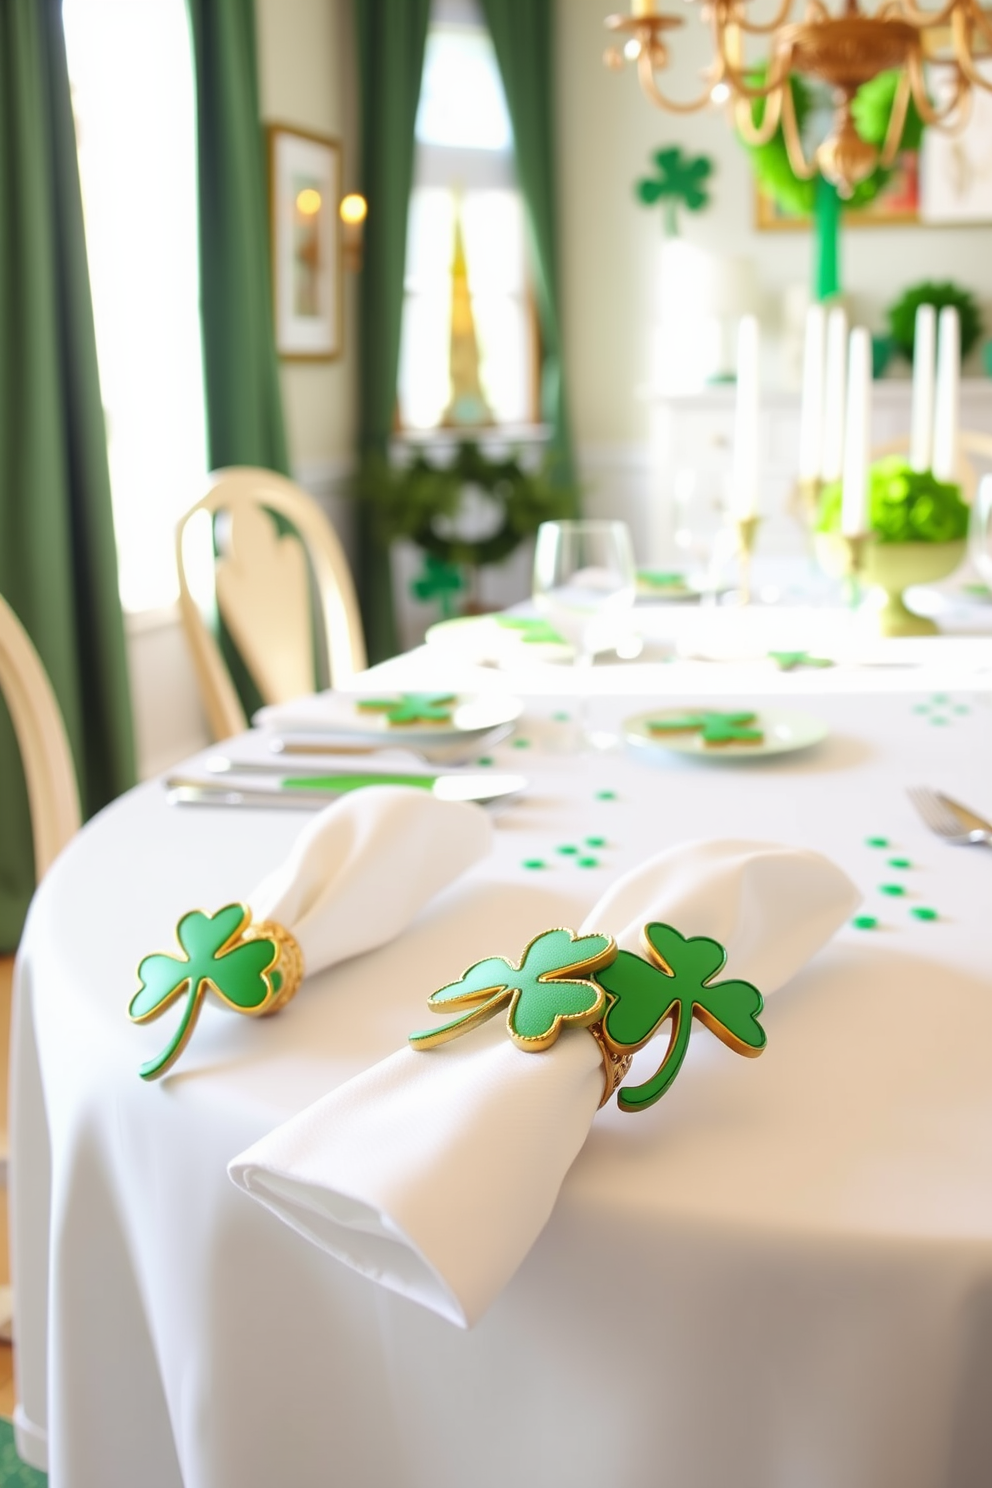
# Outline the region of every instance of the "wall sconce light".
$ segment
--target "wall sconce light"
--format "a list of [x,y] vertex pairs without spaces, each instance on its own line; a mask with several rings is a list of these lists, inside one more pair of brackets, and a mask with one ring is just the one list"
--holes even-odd
[[344,268],[352,272],[358,272],[362,266],[362,249],[364,224],[368,209],[366,199],[359,193],[350,193],[342,199],[339,208],[339,214],[343,227],[343,239],[342,243]]

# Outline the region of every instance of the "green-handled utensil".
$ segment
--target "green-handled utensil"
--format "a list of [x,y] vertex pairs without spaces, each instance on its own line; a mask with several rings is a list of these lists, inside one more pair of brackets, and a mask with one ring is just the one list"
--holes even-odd
[[526,778],[518,774],[462,773],[444,775],[346,772],[324,775],[306,774],[272,777],[267,774],[254,775],[247,770],[221,779],[186,775],[172,775],[165,780],[169,803],[175,805],[203,805],[282,809],[318,809],[335,797],[368,787],[386,785],[405,786],[429,791],[439,799],[484,803],[520,794],[527,786]]

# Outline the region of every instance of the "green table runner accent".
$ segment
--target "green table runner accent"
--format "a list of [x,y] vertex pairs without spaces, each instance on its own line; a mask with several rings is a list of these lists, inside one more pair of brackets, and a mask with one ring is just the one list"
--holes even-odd
[[764,734],[760,728],[752,727],[757,714],[753,710],[737,712],[722,712],[705,710],[697,713],[689,713],[671,718],[648,721],[647,728],[653,733],[667,733],[699,731],[705,744],[718,746],[733,743],[757,744],[763,742]]
[[395,726],[403,726],[419,723],[447,723],[451,721],[453,708],[457,701],[456,695],[451,693],[403,693],[398,697],[383,699],[361,699],[357,705],[359,710],[385,713],[388,724]]

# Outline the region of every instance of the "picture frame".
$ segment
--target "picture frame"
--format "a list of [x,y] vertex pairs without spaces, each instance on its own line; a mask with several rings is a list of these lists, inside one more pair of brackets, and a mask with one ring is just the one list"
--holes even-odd
[[343,266],[342,235],[338,207],[342,192],[341,146],[338,140],[281,124],[268,126],[269,186],[273,303],[277,355],[286,361],[333,361],[343,354]]
[[[843,228],[865,228],[885,226],[920,225],[920,157],[918,151],[903,151],[896,158],[892,177],[874,200],[863,207],[843,213]],[[811,216],[785,213],[770,196],[756,187],[755,223],[758,231],[809,230],[813,224]]]

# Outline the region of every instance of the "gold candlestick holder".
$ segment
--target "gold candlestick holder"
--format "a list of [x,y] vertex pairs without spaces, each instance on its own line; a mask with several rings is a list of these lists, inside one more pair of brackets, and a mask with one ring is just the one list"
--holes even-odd
[[821,495],[825,482],[818,476],[810,478],[800,478],[793,489],[792,508],[798,513],[812,545],[819,513]]
[[857,534],[835,534],[831,536],[831,544],[838,557],[837,574],[844,580],[846,600],[852,609],[859,606],[863,597],[863,584],[867,565],[869,544],[873,536],[872,531],[864,531]]
[[748,516],[735,518],[733,523],[737,536],[737,549],[739,566],[741,602],[745,605],[751,603],[752,589],[752,558],[761,519],[757,514]]

